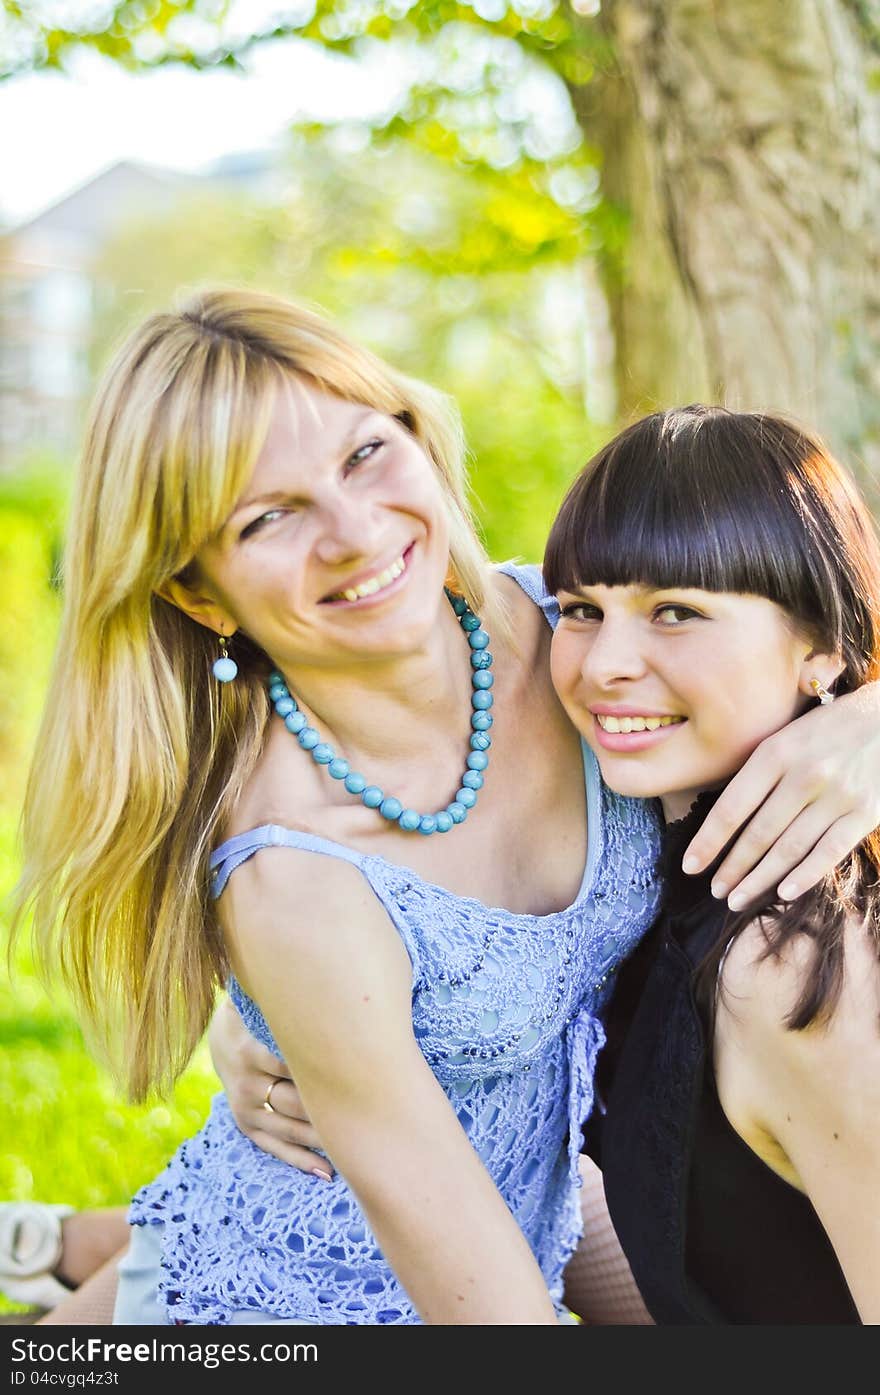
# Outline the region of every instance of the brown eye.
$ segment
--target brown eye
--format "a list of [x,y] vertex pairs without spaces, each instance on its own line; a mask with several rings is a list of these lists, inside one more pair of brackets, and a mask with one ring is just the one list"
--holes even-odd
[[691,608],[681,605],[670,604],[658,608],[654,617],[663,625],[672,628],[694,618],[701,618],[698,612]]
[[598,621],[602,619],[602,612],[595,606],[582,602],[577,602],[566,605],[561,608],[561,617],[582,621]]

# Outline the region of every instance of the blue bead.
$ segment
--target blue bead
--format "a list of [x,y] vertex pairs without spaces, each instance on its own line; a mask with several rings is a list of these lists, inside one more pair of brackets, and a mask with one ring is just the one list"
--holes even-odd
[[485,670],[476,671],[472,676],[472,684],[475,689],[482,690],[490,689],[494,683],[494,676],[489,672]]
[[230,658],[225,658],[221,657],[214,662],[212,669],[215,678],[222,683],[227,683],[233,681],[238,673],[238,665]]
[[467,765],[471,770],[482,771],[486,769],[489,763],[488,758],[482,751],[473,751],[467,758]]
[[454,820],[451,814],[446,810],[438,812],[435,816],[436,827],[436,831],[442,833],[448,832],[454,826]]
[[283,718],[293,711],[297,710],[295,701],[288,695],[278,699],[275,704],[275,709],[278,715]]
[[462,615],[460,621],[461,627],[466,633],[475,632],[480,628],[480,620],[473,613],[469,612]]
[[482,650],[472,650],[470,657],[471,666],[476,670],[481,670],[490,668],[493,663],[493,655],[486,649]]
[[299,733],[297,738],[301,747],[307,750],[311,750],[317,746],[320,742],[320,734],[313,728],[306,726]]
[[468,769],[462,777],[462,787],[474,790],[478,790],[483,787],[484,781],[482,774],[478,770],[472,769]]
[[350,793],[356,795],[363,793],[366,788],[366,782],[363,776],[354,771],[345,777],[345,788]]
[[399,826],[405,831],[414,831],[418,828],[420,820],[420,815],[414,809],[405,809],[400,815],[398,819]]
[[459,824],[463,822],[467,815],[467,809],[464,804],[458,801],[453,801],[447,807],[447,811],[454,823]]
[[390,821],[397,821],[403,810],[403,806],[399,800],[392,795],[383,799],[379,806],[379,811],[382,816]]
[[300,711],[296,710],[285,717],[284,722],[286,727],[292,734],[297,735],[302,732],[307,725],[307,720],[304,714]]
[[270,685],[268,690],[270,699],[275,702],[282,698],[289,696],[289,692],[283,683],[275,683]]
[[363,792],[361,797],[364,805],[369,808],[378,808],[385,798],[384,793],[379,787],[372,785],[366,787]]
[[487,708],[491,707],[495,701],[491,693],[475,692],[471,699],[471,707],[475,708],[478,712],[485,712]]
[[492,726],[494,718],[488,712],[478,711],[472,716],[471,725],[474,730],[480,732],[488,730]]
[[335,754],[332,747],[326,743],[318,743],[312,750],[312,756],[316,763],[323,765],[328,765],[334,758]]
[[469,609],[467,601],[463,596],[457,595],[447,592],[453,609],[456,615],[460,617]]
[[474,807],[477,797],[474,790],[465,786],[463,786],[456,791],[455,801],[469,809]]
[[421,818],[418,831],[425,836],[432,834],[437,830],[437,822],[435,816],[431,815],[426,815]]
[[272,670],[269,674],[267,680],[269,684],[285,684],[284,676],[277,670]]
[[468,636],[468,640],[472,649],[477,650],[481,650],[486,649],[490,641],[488,633],[480,628],[471,632]]
[[470,738],[470,746],[473,751],[480,752],[488,750],[491,745],[491,738],[482,732],[474,732]]
[[328,766],[328,772],[333,779],[340,780],[345,779],[349,773],[349,762],[343,758],[335,757],[330,762]]

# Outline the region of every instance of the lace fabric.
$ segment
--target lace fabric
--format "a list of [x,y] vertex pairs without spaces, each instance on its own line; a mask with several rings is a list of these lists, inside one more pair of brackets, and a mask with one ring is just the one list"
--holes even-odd
[[[539,917],[492,908],[422,880],[408,868],[271,825],[226,843],[212,856],[218,895],[233,868],[264,846],[280,842],[355,862],[403,937],[413,964],[413,1019],[416,1038],[471,1142],[529,1242],[560,1314],[563,1269],[581,1234],[578,1164],[582,1124],[592,1108],[595,1061],[605,1037],[600,1019],[615,968],[649,926],[658,905],[653,871],[660,838],[654,806],[617,796],[602,786],[594,760],[584,747],[591,849],[578,897],[567,909]],[[162,1290],[172,1321],[223,1324],[234,1310],[247,1308],[323,1324],[417,1324],[421,1319],[381,1252],[353,1192],[337,1173],[331,1184],[299,1172],[258,1149],[237,1129],[224,1095],[216,1096],[205,1128],[184,1144],[158,1179],[137,1193],[130,1216],[133,1224],[163,1223]],[[232,980],[230,994],[250,1033],[278,1053],[259,1007]],[[533,569],[513,569],[510,574],[550,613]]]

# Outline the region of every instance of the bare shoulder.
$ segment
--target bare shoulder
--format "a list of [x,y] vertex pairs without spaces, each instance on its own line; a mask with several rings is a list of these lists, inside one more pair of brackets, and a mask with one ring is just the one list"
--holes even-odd
[[397,932],[359,868],[341,859],[286,846],[272,846],[261,849],[234,871],[219,903],[220,920],[236,970],[246,988],[251,969],[276,962],[280,969],[294,960],[299,968],[354,971],[368,959],[383,963],[389,972],[402,972],[409,982],[409,958]]
[[871,1097],[880,1104],[880,963],[867,931],[860,924],[849,924],[845,931],[843,989],[834,1010],[801,1030],[791,1030],[786,1023],[814,963],[815,945],[806,935],[793,937],[778,951],[767,953],[767,939],[761,922],[755,922],[738,936],[725,957],[720,978],[716,1037],[743,1052],[763,1075],[801,1081],[805,1088],[845,1092],[869,1089]]
[[528,664],[536,665],[542,662],[549,651],[552,631],[543,612],[513,578],[494,567],[490,573],[490,584],[510,620],[515,643],[521,659]]

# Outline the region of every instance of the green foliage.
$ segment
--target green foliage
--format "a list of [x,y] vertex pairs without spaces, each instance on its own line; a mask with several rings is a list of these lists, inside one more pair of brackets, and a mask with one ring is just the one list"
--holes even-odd
[[198,69],[237,67],[256,45],[296,36],[348,54],[367,38],[384,42],[393,38],[430,40],[455,25],[513,40],[525,49],[553,62],[566,81],[577,83],[589,80],[593,59],[605,53],[601,33],[559,0],[483,0],[471,5],[453,0],[296,0],[273,13],[267,5],[265,23],[244,32],[229,0],[66,0],[66,15],[54,0],[35,0],[25,5],[16,0],[1,0],[0,78],[39,68],[63,68],[77,49],[87,47],[132,70],[178,63]]
[[[199,1126],[217,1082],[203,1049],[168,1100],[135,1107],[123,1104],[111,1080],[90,1059],[63,992],[49,995],[35,974],[25,943],[19,944],[12,975],[0,974],[0,1198],[32,1198],[64,1201],[78,1207],[127,1203],[135,1188],[157,1173],[182,1138]],[[51,467],[0,480],[0,571],[4,585],[4,622],[0,632],[0,952],[5,952],[9,896],[18,873],[16,832],[28,761],[45,695],[58,622],[59,598],[52,581],[59,520],[63,514],[66,489]],[[0,1298],[1,1311],[15,1307]]]
[[57,622],[58,601],[51,584],[56,558],[57,534],[50,524],[3,499],[0,493],[0,569],[4,590],[4,622],[0,629],[0,785],[14,810],[23,794],[24,764],[22,756],[31,746],[35,729],[35,715],[42,703],[48,676],[48,656]]
[[230,0],[110,0],[102,4],[77,0],[67,6],[68,26],[58,27],[58,4],[45,0],[24,7],[15,0],[0,0],[0,79],[24,71],[63,67],[83,47],[129,69],[142,70],[172,63],[195,68],[240,67],[251,49],[279,39],[297,39],[354,57],[391,43],[417,57],[411,82],[398,106],[373,122],[377,139],[409,139],[443,160],[526,178],[526,187],[557,201],[564,211],[593,207],[598,156],[579,128],[567,92],[586,85],[612,58],[603,28],[558,0],[474,0],[473,5],[450,0],[297,0],[277,17],[267,12],[266,25],[243,31]]

